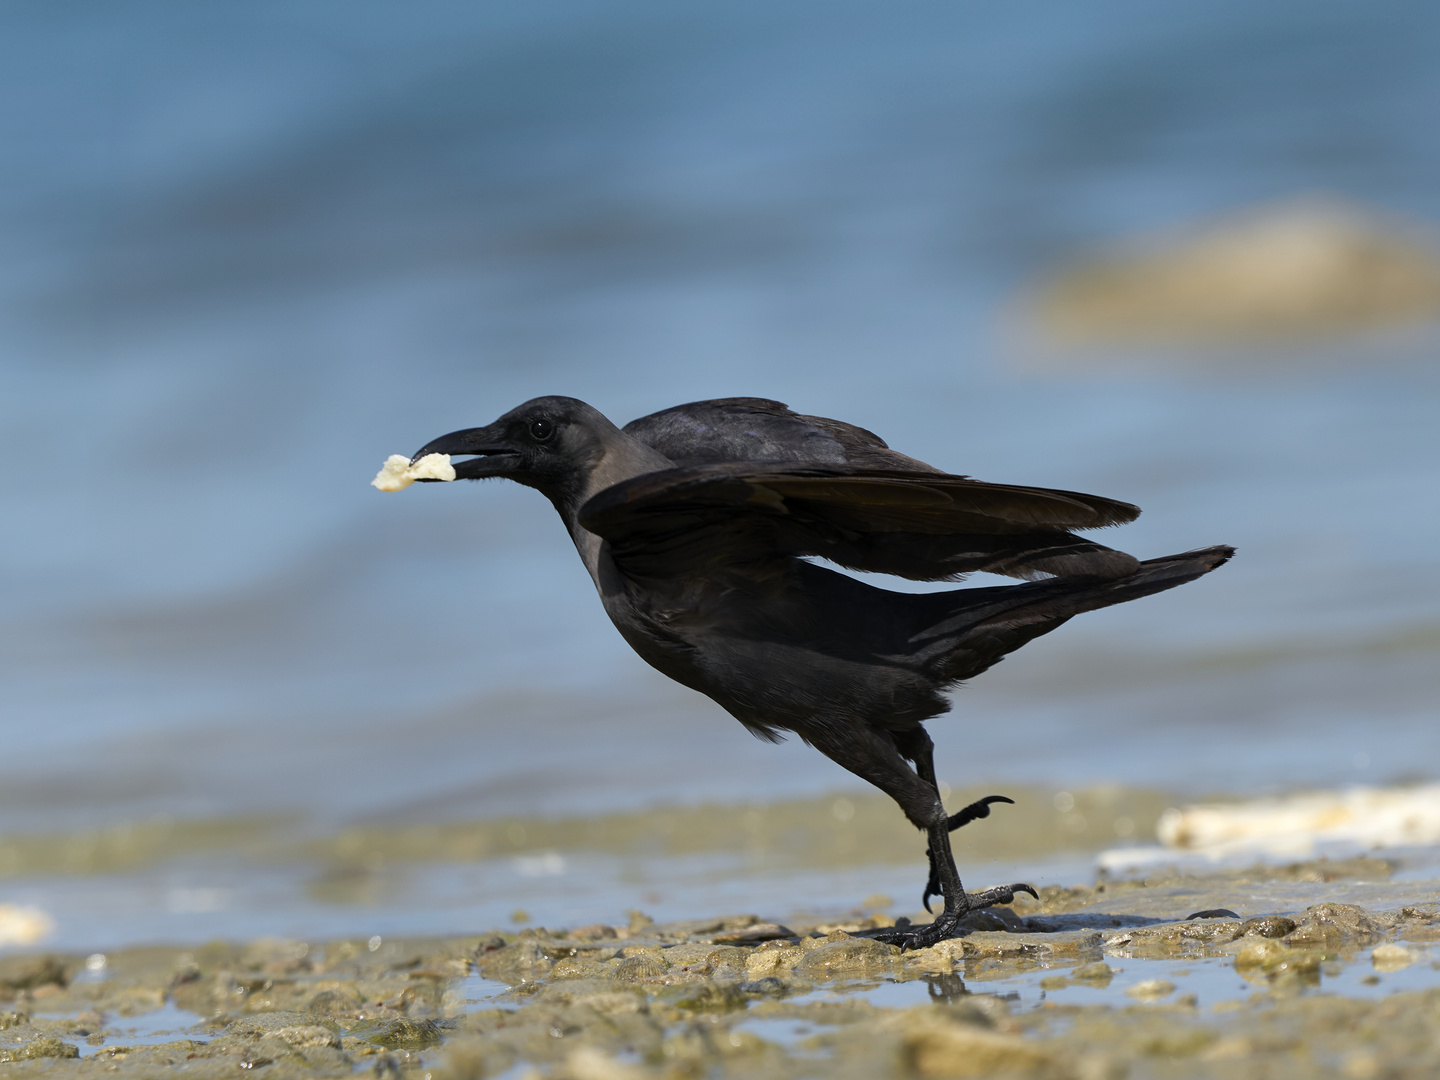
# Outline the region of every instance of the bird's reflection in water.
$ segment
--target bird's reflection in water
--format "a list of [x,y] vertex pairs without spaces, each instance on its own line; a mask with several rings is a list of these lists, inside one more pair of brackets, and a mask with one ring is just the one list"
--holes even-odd
[[948,1004],[953,1003],[970,994],[962,978],[953,973],[927,976],[926,980],[931,1001],[937,1004]]

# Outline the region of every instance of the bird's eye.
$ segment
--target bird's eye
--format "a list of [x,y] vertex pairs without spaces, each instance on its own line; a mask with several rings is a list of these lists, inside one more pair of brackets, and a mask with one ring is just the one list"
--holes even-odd
[[538,418],[530,421],[530,434],[537,441],[543,442],[549,439],[553,433],[554,427],[550,420],[543,418]]

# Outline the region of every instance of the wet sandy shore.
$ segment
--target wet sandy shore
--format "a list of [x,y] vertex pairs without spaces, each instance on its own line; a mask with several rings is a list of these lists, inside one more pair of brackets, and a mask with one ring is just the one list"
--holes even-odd
[[1352,1078],[1440,1075],[1440,981],[1440,882],[1391,878],[1391,863],[1364,858],[1043,890],[1041,900],[972,916],[964,937],[906,954],[866,936],[893,921],[883,910],[829,922],[770,922],[762,912],[658,925],[637,911],[627,924],[498,930],[447,939],[284,941],[132,948],[105,956],[13,955],[0,959],[0,1059],[10,1075],[231,1076],[242,1070],[289,1076],[543,1077],[606,1080],[646,1077],[961,1076],[1018,1075],[1061,1078],[1334,1076]]

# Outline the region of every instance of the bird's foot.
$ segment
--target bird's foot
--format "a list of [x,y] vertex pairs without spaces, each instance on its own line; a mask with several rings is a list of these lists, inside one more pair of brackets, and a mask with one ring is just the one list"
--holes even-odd
[[[1013,804],[1015,800],[1004,796],[992,795],[980,799],[968,805],[947,819],[947,830],[952,831],[972,822],[989,816],[991,805],[997,803]],[[931,848],[927,848],[926,854],[929,865],[929,876],[922,898],[922,904],[927,912],[932,912],[930,900],[942,894],[938,868]]]
[[966,903],[964,911],[944,912],[931,924],[914,929],[903,928],[876,935],[875,940],[900,946],[904,952],[929,947],[941,941],[958,936],[959,921],[969,913],[993,906],[1012,902],[1017,893],[1026,893],[1038,899],[1038,894],[1032,885],[1017,883],[1012,885],[994,887],[978,892],[966,894]]
[[1007,904],[1013,901],[1016,893],[1026,893],[1038,900],[1038,894],[1033,886],[1022,882],[1010,885],[993,887],[979,892],[967,894],[966,914],[998,904]]
[[940,941],[955,936],[959,917],[943,913],[930,924],[912,929],[899,929],[876,935],[874,939],[885,943],[899,946],[903,952],[930,947]]

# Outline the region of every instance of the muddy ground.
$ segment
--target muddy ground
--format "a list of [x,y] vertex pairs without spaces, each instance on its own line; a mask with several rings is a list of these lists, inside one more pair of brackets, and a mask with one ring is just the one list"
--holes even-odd
[[909,953],[866,936],[893,922],[881,911],[836,922],[770,922],[756,913],[659,926],[637,911],[626,925],[508,928],[457,938],[152,946],[87,957],[36,953],[0,958],[0,1061],[12,1076],[233,1076],[242,1071],[288,1076],[545,1077],[597,1080],[661,1077],[1030,1076],[1052,1078],[1333,1076],[1351,1078],[1440,1076],[1440,971],[1430,952],[1440,940],[1440,882],[1396,880],[1384,860],[1360,859],[1201,875],[1172,875],[1043,890],[1041,899],[974,915],[963,937]]

